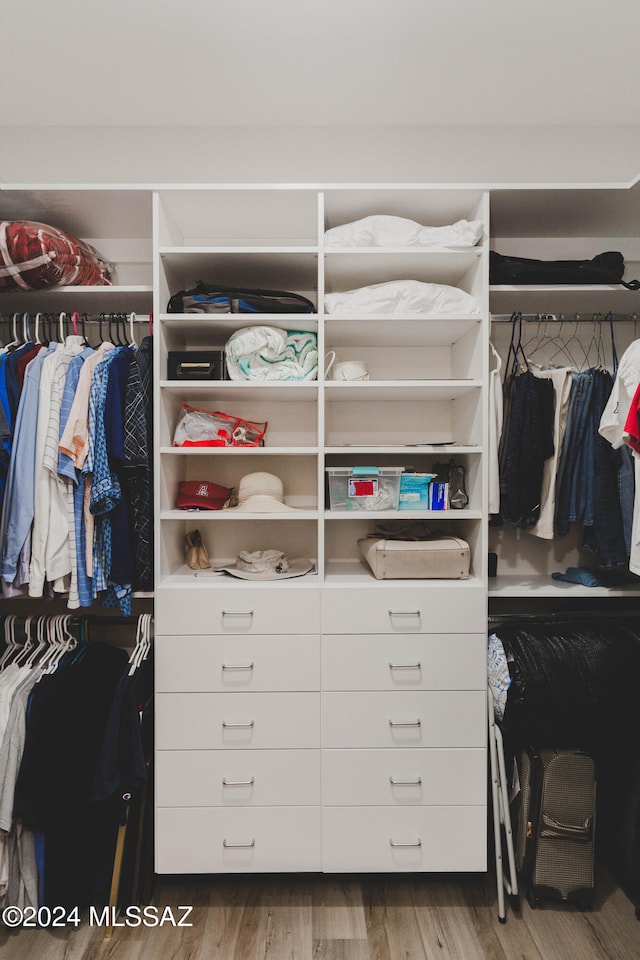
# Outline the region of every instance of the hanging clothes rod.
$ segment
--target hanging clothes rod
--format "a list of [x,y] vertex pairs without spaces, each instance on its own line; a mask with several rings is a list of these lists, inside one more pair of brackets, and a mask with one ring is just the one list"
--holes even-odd
[[545,322],[555,322],[559,320],[561,315],[544,313],[528,314],[515,312],[508,314],[491,314],[491,322],[510,322],[514,320]]
[[583,312],[571,314],[537,313],[530,314],[517,312],[506,314],[491,314],[491,322],[500,322],[525,321],[532,322],[596,322],[600,321],[629,322],[637,322],[640,318],[635,312],[629,314],[609,312]]
[[[94,316],[90,316],[85,313],[77,315],[79,321],[93,323],[108,322],[109,318],[113,319],[117,318],[121,319],[123,318],[130,322],[144,324],[149,324],[149,314],[138,315],[132,311],[112,311],[99,314]],[[44,311],[25,315],[34,320],[37,317],[49,317],[58,321],[60,316],[72,323],[73,313],[54,311]],[[21,311],[8,314],[0,314],[0,323],[13,323],[15,317],[21,322],[24,315]]]
[[42,619],[65,619],[71,627],[84,624],[104,626],[134,626],[138,624],[140,617],[146,615],[121,616],[116,613],[110,616],[106,615],[87,614],[83,616],[76,616],[65,613],[52,614],[44,613],[27,615],[21,614],[8,614],[2,613],[0,617],[0,625],[11,615],[15,623],[23,625],[28,621],[36,622]]
[[[595,619],[629,619],[635,615],[634,611],[631,607],[621,610],[612,610],[603,606],[599,608],[580,609],[580,608],[542,612],[491,613],[486,619],[489,626],[510,622],[536,623],[545,622],[561,623],[574,620],[589,621]],[[597,601],[604,600],[606,604],[611,603],[611,598],[588,598]],[[620,601],[621,597],[615,597],[616,601]]]

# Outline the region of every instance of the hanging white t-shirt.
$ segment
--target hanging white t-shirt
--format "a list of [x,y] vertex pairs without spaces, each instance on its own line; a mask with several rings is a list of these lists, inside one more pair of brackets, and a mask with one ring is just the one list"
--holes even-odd
[[[627,349],[621,358],[611,394],[602,415],[599,428],[599,434],[610,443],[614,449],[621,448],[625,442],[625,424],[631,404],[640,380],[640,340],[636,340]],[[635,490],[632,529],[632,537],[629,568],[632,573],[640,576],[640,455],[633,450],[634,464]]]

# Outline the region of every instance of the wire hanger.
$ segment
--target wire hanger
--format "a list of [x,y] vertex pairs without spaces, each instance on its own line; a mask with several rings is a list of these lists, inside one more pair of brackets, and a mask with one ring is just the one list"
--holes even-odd
[[[528,362],[522,346],[522,314],[513,312],[511,319],[512,324],[511,333],[511,337],[505,365],[505,379],[510,375],[528,370]],[[516,339],[516,325],[517,327],[517,342]]]

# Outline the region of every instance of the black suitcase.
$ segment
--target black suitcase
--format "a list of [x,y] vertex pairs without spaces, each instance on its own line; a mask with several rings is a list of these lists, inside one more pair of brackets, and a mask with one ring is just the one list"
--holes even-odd
[[516,863],[531,907],[536,907],[548,899],[572,902],[582,909],[591,907],[594,887],[594,845],[596,780],[594,760],[587,752],[571,749],[529,749],[522,752],[519,757],[520,807],[517,823]]

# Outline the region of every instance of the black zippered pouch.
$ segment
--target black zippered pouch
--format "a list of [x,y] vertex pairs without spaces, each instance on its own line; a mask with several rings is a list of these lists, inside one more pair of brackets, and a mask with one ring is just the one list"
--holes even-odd
[[589,260],[566,260],[548,261],[508,256],[490,250],[490,284],[514,285],[537,284],[543,285],[562,284],[620,284],[630,290],[640,289],[640,281],[636,280],[626,282],[622,279],[625,269],[624,258],[620,252],[612,251],[601,253]]
[[198,281],[196,287],[188,291],[182,290],[171,296],[167,309],[167,313],[238,314],[246,313],[269,314],[298,314],[315,312],[315,306],[310,300],[301,295],[285,291],[241,288],[210,284]]

